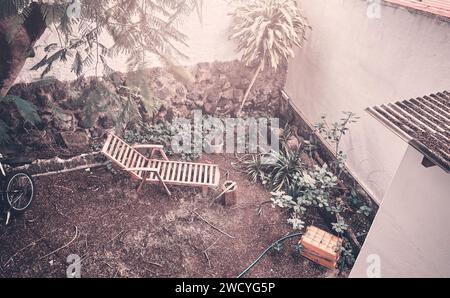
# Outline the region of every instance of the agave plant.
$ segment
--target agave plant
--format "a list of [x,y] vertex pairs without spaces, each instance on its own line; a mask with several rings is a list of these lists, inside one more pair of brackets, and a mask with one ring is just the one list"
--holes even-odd
[[267,163],[267,167],[270,171],[270,178],[272,185],[272,189],[275,191],[280,191],[287,190],[292,188],[296,182],[304,166],[300,158],[300,150],[294,151],[288,149],[284,152],[281,152],[275,155],[271,162]]
[[244,170],[249,177],[252,182],[254,183],[258,181],[264,182],[266,179],[266,166],[263,161],[260,155],[252,155],[251,157],[241,163]]
[[242,60],[249,66],[258,65],[253,78],[243,98],[239,112],[241,112],[249,96],[251,90],[260,72],[267,66],[277,69],[281,63],[294,56],[293,47],[302,47],[305,37],[306,31],[309,27],[298,6],[295,0],[251,0],[245,2],[238,6],[232,14],[234,24],[231,30],[230,39],[234,40],[238,46],[237,50],[242,54]]

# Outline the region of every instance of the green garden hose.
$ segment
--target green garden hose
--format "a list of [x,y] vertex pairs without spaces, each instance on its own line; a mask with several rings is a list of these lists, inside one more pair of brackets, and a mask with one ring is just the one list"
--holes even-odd
[[236,277],[238,278],[240,278],[242,277],[250,271],[273,247],[281,242],[283,242],[288,239],[303,235],[302,231],[297,233],[294,233],[283,237],[273,243],[262,253],[261,253],[255,261],[240,274]]

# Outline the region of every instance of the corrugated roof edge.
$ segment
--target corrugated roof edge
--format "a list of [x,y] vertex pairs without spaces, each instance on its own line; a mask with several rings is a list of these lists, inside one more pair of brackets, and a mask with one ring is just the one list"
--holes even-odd
[[435,156],[426,146],[417,140],[405,133],[386,119],[379,113],[375,111],[372,107],[369,107],[364,110],[368,113],[378,121],[393,132],[410,145],[422,154],[431,161],[442,169],[447,173],[450,173],[450,166],[445,163],[440,161],[440,159]]
[[447,23],[450,23],[450,16],[441,15],[436,13],[424,10],[414,7],[394,2],[390,2],[389,0],[383,0],[383,5],[388,6],[396,8],[401,8],[410,12],[411,13],[419,14],[425,16],[434,18]]

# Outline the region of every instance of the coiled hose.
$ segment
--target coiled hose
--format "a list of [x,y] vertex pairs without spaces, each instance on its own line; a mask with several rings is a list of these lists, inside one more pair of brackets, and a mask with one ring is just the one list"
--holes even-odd
[[246,274],[263,258],[273,247],[281,242],[283,242],[288,239],[303,235],[305,233],[301,232],[297,232],[299,233],[294,233],[283,237],[273,243],[265,250],[261,253],[255,261],[240,274],[236,277],[239,278],[243,277]]

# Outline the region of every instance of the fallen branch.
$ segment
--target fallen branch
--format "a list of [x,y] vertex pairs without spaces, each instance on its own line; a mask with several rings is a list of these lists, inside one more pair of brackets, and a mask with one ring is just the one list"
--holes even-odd
[[41,177],[70,172],[81,170],[89,168],[95,168],[103,166],[107,164],[106,162],[97,162],[98,158],[96,157],[100,155],[100,152],[93,152],[91,153],[83,154],[73,157],[69,159],[64,159],[57,157],[50,159],[39,159],[34,161],[30,164],[25,165],[14,169],[20,171],[27,171],[31,173],[34,177]]
[[110,243],[112,242],[119,237],[126,231],[124,230],[123,230],[115,236],[107,242],[106,241],[105,245]]
[[8,260],[8,261],[5,262],[2,267],[4,267],[10,263],[13,259],[13,258],[22,252],[30,247],[35,245],[44,239],[45,239],[46,236],[44,236],[40,238],[39,239],[32,242],[27,245],[13,254]]
[[190,211],[194,214],[200,219],[206,223],[211,227],[216,230],[228,237],[232,239],[235,239],[235,237],[225,232],[205,219],[200,215],[196,212],[194,211]]
[[206,258],[208,262],[208,265],[211,270],[212,267],[211,262],[209,257],[207,251],[204,251],[203,253]]
[[162,268],[163,266],[163,265],[153,262],[148,262],[149,264]]
[[78,236],[78,228],[79,227],[75,226],[75,235],[73,239],[66,244],[59,248],[39,258],[39,260],[43,259],[58,252],[59,251],[67,247],[72,243],[75,241]]
[[91,164],[80,166],[73,168],[55,171],[48,172],[44,173],[38,174],[33,175],[33,177],[42,177],[66,173],[92,168],[96,168],[104,166],[108,165],[107,164],[107,162],[103,162],[105,163],[99,163]]

